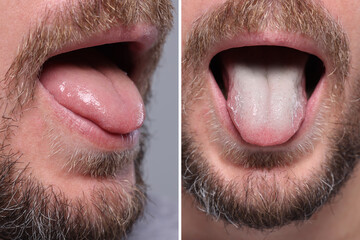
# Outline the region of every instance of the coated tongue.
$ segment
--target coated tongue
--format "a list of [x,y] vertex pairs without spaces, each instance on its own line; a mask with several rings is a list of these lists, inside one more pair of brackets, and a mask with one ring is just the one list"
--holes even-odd
[[86,49],[61,55],[49,60],[44,66],[40,80],[45,88],[52,94],[57,102],[76,114],[91,121],[106,131],[117,134],[126,134],[140,127],[143,123],[145,114],[143,101],[135,85],[131,79],[111,61],[95,49]]
[[248,143],[260,146],[272,146],[284,143],[290,139],[298,130],[305,116],[307,100],[306,98],[304,69],[308,56],[304,53],[292,49],[280,47],[251,47],[235,49],[223,53],[222,58],[224,70],[223,74],[225,83],[227,87],[227,106],[229,114],[233,122],[243,139]]

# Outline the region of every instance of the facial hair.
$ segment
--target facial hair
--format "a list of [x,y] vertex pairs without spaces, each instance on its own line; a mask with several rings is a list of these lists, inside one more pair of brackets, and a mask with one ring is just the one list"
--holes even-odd
[[[266,0],[238,1],[229,1],[198,18],[191,30],[184,49],[182,71],[183,80],[182,87],[183,112],[182,117],[182,170],[183,186],[188,194],[194,197],[199,208],[206,214],[212,216],[214,220],[222,220],[237,227],[248,227],[260,230],[280,227],[293,222],[309,219],[317,210],[335,196],[352,173],[359,155],[359,102],[360,88],[357,81],[353,81],[350,95],[351,99],[344,100],[344,83],[348,81],[350,59],[347,38],[341,27],[320,4],[310,1],[284,0],[275,2]],[[222,128],[210,102],[209,120],[206,124],[210,137],[210,141],[218,145],[220,150],[219,156],[245,168],[270,169],[263,177],[250,173],[237,181],[224,179],[220,169],[214,169],[206,158],[202,144],[196,140],[190,121],[193,111],[193,106],[200,101],[204,102],[206,92],[204,74],[201,70],[203,60],[209,48],[224,38],[230,38],[236,34],[261,32],[266,29],[299,34],[314,40],[320,48],[326,50],[326,56],[334,69],[334,74],[329,80],[330,87],[314,126],[316,133],[305,140],[303,146],[298,146],[283,152],[250,152],[237,144]],[[290,175],[282,178],[270,170],[277,167],[285,167],[295,161],[312,153],[314,142],[325,136],[328,143],[327,153],[320,167],[312,170],[305,179],[298,179]],[[337,121],[325,124],[331,113]]]
[[[121,239],[130,231],[133,224],[143,211],[146,195],[146,188],[141,176],[141,165],[144,154],[146,135],[146,131],[144,127],[137,147],[127,152],[101,154],[81,151],[81,155],[72,154],[67,163],[78,172],[94,177],[108,177],[109,184],[93,189],[89,199],[80,194],[78,198],[71,200],[61,191],[61,187],[45,185],[31,174],[31,165],[21,169],[18,164],[24,157],[21,152],[14,152],[10,143],[23,114],[32,103],[39,74],[43,65],[50,55],[70,43],[79,41],[96,33],[101,33],[120,25],[127,27],[142,22],[153,24],[159,31],[159,40],[148,53],[149,64],[143,71],[140,84],[138,88],[145,102],[149,94],[150,78],[159,59],[165,38],[172,24],[172,6],[170,1],[105,0],[99,1],[91,0],[86,2],[80,1],[68,1],[54,9],[49,9],[39,22],[35,23],[19,47],[19,51],[2,81],[3,87],[1,106],[3,110],[2,120],[0,124],[0,133],[3,140],[0,151],[0,179],[1,183],[0,210],[1,214],[0,223],[0,239]],[[129,165],[134,165],[135,177],[135,184],[113,178],[115,172],[119,172]],[[50,136],[49,141],[59,148],[64,147],[63,143],[57,138],[58,134],[52,129],[44,136]]]

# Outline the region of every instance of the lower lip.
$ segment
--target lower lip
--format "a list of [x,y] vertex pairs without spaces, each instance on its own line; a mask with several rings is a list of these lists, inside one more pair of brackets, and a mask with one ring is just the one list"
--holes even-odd
[[81,137],[86,139],[90,144],[99,149],[107,151],[133,149],[138,143],[140,134],[139,130],[132,131],[131,133],[125,134],[116,134],[110,133],[104,130],[94,123],[74,113],[57,102],[54,98],[44,87],[40,82],[37,82],[40,100],[48,106],[47,108],[52,112],[56,119],[55,121],[66,126],[63,126],[67,128],[73,133],[77,133]]
[[322,93],[324,92],[327,87],[326,75],[323,76],[319,81],[315,89],[307,103],[306,110],[306,114],[304,120],[301,125],[298,131],[285,143],[278,145],[263,147],[252,145],[244,141],[234,125],[231,119],[227,109],[227,104],[226,100],[217,83],[210,71],[208,71],[206,78],[208,80],[210,91],[212,95],[213,106],[214,106],[216,115],[220,123],[227,132],[240,144],[249,148],[267,150],[279,150],[284,147],[288,147],[292,144],[294,145],[299,143],[306,135],[311,133],[313,128],[315,127],[315,122],[319,112],[320,105]]

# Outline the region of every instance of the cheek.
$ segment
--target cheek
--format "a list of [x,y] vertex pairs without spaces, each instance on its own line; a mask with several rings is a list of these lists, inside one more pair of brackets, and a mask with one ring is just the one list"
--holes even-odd
[[29,32],[30,27],[32,26],[41,19],[47,9],[51,9],[55,7],[55,5],[59,5],[66,0],[23,0],[19,1],[7,0],[1,0],[0,3],[0,79],[4,76],[10,65],[14,59],[21,44],[23,39]]
[[[359,66],[360,62],[360,46],[358,42],[360,38],[360,29],[359,25],[360,19],[360,1],[354,0],[345,1],[337,0],[324,0],[323,4],[328,11],[329,11],[332,16],[332,18],[339,22],[343,28],[347,36],[350,43],[351,57],[351,66]],[[354,74],[359,75],[355,71],[360,71],[357,67],[352,67],[349,72],[355,72]]]
[[183,46],[192,25],[198,18],[207,12],[211,9],[217,7],[227,1],[225,0],[214,0],[210,1],[206,0],[183,0],[181,6],[182,4],[182,17],[181,21],[182,25],[182,44]]
[[360,67],[360,46],[358,42],[360,38],[360,29],[359,25],[360,19],[360,1],[354,0],[345,1],[339,0],[323,0],[323,4],[325,8],[329,11],[333,19],[337,20],[343,28],[344,31],[349,42],[350,52],[350,69],[348,78],[345,85],[345,102],[346,104],[350,103],[359,98],[359,91]]

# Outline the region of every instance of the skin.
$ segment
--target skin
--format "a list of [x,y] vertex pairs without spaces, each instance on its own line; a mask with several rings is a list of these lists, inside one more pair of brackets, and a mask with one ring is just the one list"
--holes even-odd
[[[194,204],[194,199],[184,191],[182,202],[182,233],[183,239],[305,239],[356,239],[359,233],[360,215],[353,215],[359,210],[360,206],[357,200],[360,195],[360,191],[356,186],[360,183],[359,168],[356,167],[350,179],[342,189],[340,194],[331,203],[326,205],[309,220],[300,225],[292,224],[273,231],[262,232],[246,228],[236,229],[230,224],[226,225],[221,221],[215,221],[198,210]],[[360,3],[353,1],[341,1],[323,0],[323,5],[330,13],[333,19],[337,19],[342,26],[349,39],[351,64],[348,80],[344,90],[346,99],[349,101],[351,89],[355,82],[358,81],[360,72],[359,66],[360,62],[360,48],[357,43],[359,37],[360,31],[357,25],[359,18],[359,11]],[[225,163],[220,161],[219,153],[213,143],[208,142],[209,136],[205,124],[204,114],[208,109],[208,105],[206,101],[198,100],[191,108],[197,110],[188,114],[188,124],[191,130],[195,132],[194,136],[196,141],[201,144],[201,150],[210,165],[215,169],[220,172],[226,180],[230,180],[236,177],[244,176],[245,172]],[[182,46],[184,47],[187,38],[193,23],[199,16],[217,6],[220,5],[226,1],[211,1],[211,2],[199,0],[195,1],[182,0]],[[326,154],[327,148],[326,141],[321,141],[316,147],[310,156],[300,160],[301,164],[292,169],[294,175],[306,177],[309,173],[309,169],[314,168],[321,163],[322,156]]]
[[[93,188],[102,183],[102,181],[68,173],[61,168],[63,160],[61,156],[51,162],[43,158],[50,153],[50,147],[48,142],[44,139],[43,134],[48,126],[44,119],[49,119],[59,126],[59,130],[63,135],[64,141],[69,142],[74,141],[91,147],[96,148],[79,134],[72,131],[62,124],[54,117],[52,112],[48,105],[39,97],[40,93],[36,89],[35,99],[30,108],[31,110],[24,113],[11,140],[11,146],[24,154],[24,159],[19,167],[23,167],[28,164],[31,169],[31,173],[35,175],[40,181],[47,185],[53,185],[65,193],[68,197],[73,198],[77,197],[80,191],[86,195],[90,194]],[[31,26],[39,18],[44,15],[47,8],[52,8],[64,1],[50,1],[38,0],[29,2],[27,1],[5,1],[1,1],[0,6],[2,10],[0,27],[1,35],[0,46],[3,46],[0,51],[1,55],[0,60],[0,76],[4,76],[17,53],[18,47]],[[134,174],[133,167],[131,164],[118,178],[134,183]],[[72,186],[65,188],[58,186]],[[26,11],[21,10],[26,8]]]

